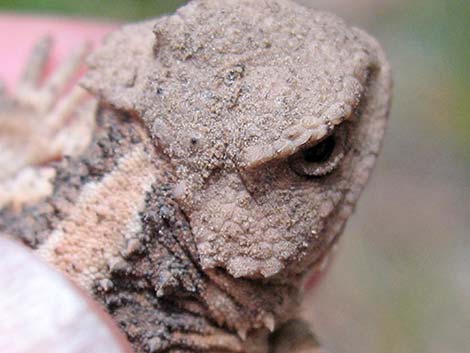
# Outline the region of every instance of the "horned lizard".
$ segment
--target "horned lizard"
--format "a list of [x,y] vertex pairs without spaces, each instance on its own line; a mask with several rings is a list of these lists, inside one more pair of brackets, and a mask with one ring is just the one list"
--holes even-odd
[[106,307],[138,352],[317,352],[315,341],[296,320],[305,276],[318,270],[339,237],[371,172],[380,148],[389,108],[391,79],[389,66],[378,43],[363,31],[349,26],[332,14],[308,9],[287,0],[193,0],[174,14],[125,27],[110,35],[101,47],[88,58],[88,71],[78,85],[66,90],[86,51],[82,47],[43,85],[39,84],[51,42],[43,39],[36,47],[15,96],[0,98],[0,231],[20,238],[87,291]]

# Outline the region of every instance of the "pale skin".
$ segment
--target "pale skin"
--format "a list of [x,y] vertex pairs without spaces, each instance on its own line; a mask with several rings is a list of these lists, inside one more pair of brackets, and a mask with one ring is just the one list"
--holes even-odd
[[[22,87],[12,100],[20,103],[4,117],[21,115],[25,105],[45,121],[38,135],[49,143],[39,150],[20,143],[32,137],[28,121],[13,127],[14,141],[0,140],[25,158],[13,159],[7,155],[1,163],[10,166],[0,183],[21,183],[25,169],[50,171],[33,193],[17,186],[18,191],[3,197],[0,230],[18,237],[37,249],[37,253],[67,275],[104,305],[122,328],[137,352],[320,352],[314,337],[297,320],[303,282],[308,275],[321,269],[351,213],[379,152],[390,100],[390,71],[381,49],[372,38],[331,15],[308,10],[287,1],[254,2],[250,0],[228,1],[203,0],[192,2],[175,15],[128,26],[109,37],[102,48],[89,57],[89,70],[81,84],[93,97],[82,97],[82,88],[71,89],[55,106],[57,92],[64,86],[82,55],[79,49],[51,80],[59,83],[38,88],[37,81],[46,60],[40,43],[27,69]],[[56,164],[47,162],[69,156]],[[67,130],[67,140],[59,137]]]

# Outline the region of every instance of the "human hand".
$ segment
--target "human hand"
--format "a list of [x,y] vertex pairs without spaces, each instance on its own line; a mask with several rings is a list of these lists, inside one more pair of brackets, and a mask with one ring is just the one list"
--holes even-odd
[[[33,252],[10,239],[0,236],[0,352],[19,353],[57,353],[102,352],[125,353],[131,352],[131,348],[112,320],[91,298],[72,283],[64,276],[35,256]],[[7,15],[0,15],[0,78],[4,80],[7,90],[13,90],[21,75],[30,50],[40,38],[49,35],[54,39],[54,46],[46,71],[50,71],[80,43],[86,40],[97,45],[106,33],[115,28],[116,24],[98,24],[89,22]]]

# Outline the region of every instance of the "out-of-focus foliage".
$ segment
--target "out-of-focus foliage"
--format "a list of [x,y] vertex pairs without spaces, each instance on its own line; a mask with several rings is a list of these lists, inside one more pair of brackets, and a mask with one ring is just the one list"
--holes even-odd
[[[420,111],[430,117],[435,128],[441,130],[459,155],[470,161],[470,102],[469,98],[470,86],[470,2],[465,0],[442,1],[438,0],[421,0],[405,2],[381,21],[371,20],[373,27],[381,31],[391,45],[405,51],[402,64],[407,65],[401,74],[407,77],[408,88],[412,88],[415,93],[409,91],[409,96],[424,100],[428,112]],[[400,52],[390,53],[396,57],[400,58]],[[423,103],[417,102],[414,106],[419,107]]]
[[0,10],[10,10],[26,12],[66,14],[77,16],[97,17],[111,19],[134,20],[157,16],[160,14],[172,11],[181,5],[185,1],[181,0],[78,0],[0,0]]

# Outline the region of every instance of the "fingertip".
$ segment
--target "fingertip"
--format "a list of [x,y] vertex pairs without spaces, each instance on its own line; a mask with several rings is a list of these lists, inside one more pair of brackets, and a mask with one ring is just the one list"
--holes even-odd
[[1,236],[0,244],[0,352],[38,353],[42,352],[55,353],[79,353],[83,352],[96,353],[106,352],[115,353],[131,353],[132,351],[127,341],[111,319],[95,302],[73,284],[63,275],[45,263],[29,250],[20,244]]

